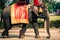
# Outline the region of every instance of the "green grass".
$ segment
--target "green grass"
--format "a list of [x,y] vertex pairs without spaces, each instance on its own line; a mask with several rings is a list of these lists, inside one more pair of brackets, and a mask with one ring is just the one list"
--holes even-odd
[[[60,16],[50,16],[50,21],[53,21],[60,20]],[[39,18],[38,17],[38,22],[40,22],[45,21],[43,19]]]
[[60,16],[50,16],[50,20],[53,21],[60,20]]
[[[50,16],[50,27],[53,28],[54,27],[59,28],[60,26],[60,16]],[[42,27],[43,29],[43,22],[44,20],[40,18],[37,20],[37,21],[41,28]]]

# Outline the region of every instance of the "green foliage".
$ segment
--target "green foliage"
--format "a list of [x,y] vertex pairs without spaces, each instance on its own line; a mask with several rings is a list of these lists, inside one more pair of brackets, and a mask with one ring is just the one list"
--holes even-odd
[[59,9],[60,11],[60,3],[59,1],[56,5],[56,9]]
[[60,26],[60,20],[54,20],[56,21],[51,21],[50,25],[52,26],[50,27],[54,27],[59,28]]
[[11,4],[10,5],[14,4],[17,0],[13,0]]
[[2,12],[1,8],[0,10],[0,14]]
[[[54,27],[59,28],[60,26],[60,16],[50,16],[50,27]],[[37,21],[39,25],[39,27],[43,28],[44,27],[43,23],[44,25],[44,20],[40,18],[39,17]]]
[[2,9],[3,10],[5,6],[4,2],[6,1],[4,0],[0,0],[0,9]]
[[52,12],[53,10],[53,6],[51,5],[50,4],[48,8],[49,12]]
[[54,1],[48,4],[48,8],[49,12],[57,11],[56,10],[56,1]]
[[44,0],[48,3],[50,1],[48,0]]
[[[56,20],[54,21],[50,21],[50,28],[54,28],[52,27],[59,28],[60,26],[60,20]],[[42,22],[38,23],[40,28],[43,28],[44,27],[43,23],[44,24],[43,20]]]

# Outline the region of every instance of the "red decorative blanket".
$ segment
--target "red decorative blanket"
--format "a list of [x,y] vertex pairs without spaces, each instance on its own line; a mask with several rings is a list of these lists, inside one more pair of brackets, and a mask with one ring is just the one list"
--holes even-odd
[[16,3],[12,5],[11,8],[11,23],[13,24],[20,23],[24,23],[28,24],[29,23],[28,16],[28,6],[26,5],[19,5]]

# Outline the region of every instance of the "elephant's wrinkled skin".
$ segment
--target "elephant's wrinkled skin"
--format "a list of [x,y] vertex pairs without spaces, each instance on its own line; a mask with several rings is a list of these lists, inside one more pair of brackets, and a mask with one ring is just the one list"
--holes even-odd
[[[3,38],[5,36],[9,36],[8,31],[12,28],[10,16],[10,11],[11,7],[9,6],[7,7],[3,10],[2,17],[4,24],[4,30],[2,34]],[[38,16],[34,13],[38,13],[33,7],[31,8],[29,8],[29,22],[32,23],[35,33],[35,37],[38,38],[39,36],[39,34],[37,21]],[[48,35],[49,35],[48,37],[50,37],[50,32],[49,31],[50,21],[49,14],[46,10],[46,17],[44,19],[44,27],[46,27]],[[27,24],[21,24],[23,25],[19,35],[19,37],[24,37],[27,26]],[[33,9],[35,10],[32,10]]]

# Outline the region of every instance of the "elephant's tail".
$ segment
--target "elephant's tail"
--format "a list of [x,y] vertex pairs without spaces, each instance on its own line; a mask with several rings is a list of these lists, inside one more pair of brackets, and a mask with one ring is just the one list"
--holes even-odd
[[2,22],[2,12],[1,14],[1,24]]
[[2,14],[1,16],[1,23],[2,21]]

